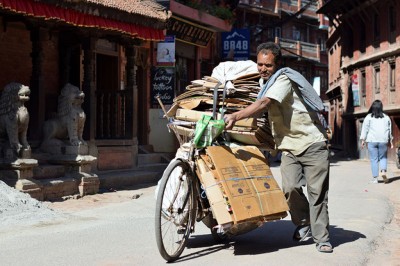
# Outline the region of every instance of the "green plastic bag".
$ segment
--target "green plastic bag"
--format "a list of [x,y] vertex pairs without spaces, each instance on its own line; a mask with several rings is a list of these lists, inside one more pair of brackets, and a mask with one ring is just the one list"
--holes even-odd
[[223,119],[215,120],[210,116],[206,115],[203,114],[202,117],[196,124],[194,139],[194,143],[196,148],[203,148],[207,146],[210,146],[216,137],[217,137],[221,134],[225,127],[225,123]]

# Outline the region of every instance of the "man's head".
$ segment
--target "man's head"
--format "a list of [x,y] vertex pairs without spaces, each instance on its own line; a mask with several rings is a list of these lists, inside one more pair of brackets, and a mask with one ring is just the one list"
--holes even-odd
[[263,43],[258,46],[257,49],[257,65],[258,71],[264,80],[268,80],[276,71],[279,67],[281,62],[281,58],[282,56],[280,46],[272,42],[266,42],[268,43]]

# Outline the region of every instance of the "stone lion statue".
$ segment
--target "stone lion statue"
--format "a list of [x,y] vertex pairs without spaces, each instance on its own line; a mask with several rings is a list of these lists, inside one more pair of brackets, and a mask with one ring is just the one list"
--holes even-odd
[[6,85],[0,96],[0,138],[4,140],[8,140],[11,148],[18,154],[23,149],[30,149],[27,139],[27,133],[29,121],[29,114],[27,108],[23,105],[29,100],[30,92],[29,87],[15,82],[13,82]]
[[69,140],[69,143],[73,146],[77,146],[81,144],[86,144],[82,137],[83,133],[86,116],[81,106],[84,100],[85,95],[79,88],[68,83],[62,89],[58,99],[58,108],[56,117],[45,121],[43,129],[44,139],[44,144],[51,140]]

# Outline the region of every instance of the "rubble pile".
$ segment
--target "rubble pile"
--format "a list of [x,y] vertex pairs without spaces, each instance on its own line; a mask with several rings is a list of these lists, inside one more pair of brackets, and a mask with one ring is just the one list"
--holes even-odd
[[20,225],[30,225],[41,222],[47,222],[59,218],[63,217],[64,215],[52,209],[44,203],[32,198],[27,194],[19,191],[7,185],[7,184],[0,180],[0,231],[4,229],[8,229],[15,226]]
[[[214,69],[212,76],[205,76],[200,80],[194,80],[187,86],[185,91],[174,99],[174,103],[167,113],[167,117],[174,118],[174,131],[181,137],[189,138],[193,135],[196,122],[201,119],[202,114],[213,115],[214,93],[217,89],[216,114],[218,119],[227,114],[243,109],[255,101],[260,90],[259,81],[260,77],[254,62],[245,64],[240,61],[236,62],[226,62],[222,63]],[[264,117],[256,118],[250,118],[238,121],[232,129],[226,131],[230,140],[245,145],[255,145],[265,149],[274,149],[275,146],[266,113]]]

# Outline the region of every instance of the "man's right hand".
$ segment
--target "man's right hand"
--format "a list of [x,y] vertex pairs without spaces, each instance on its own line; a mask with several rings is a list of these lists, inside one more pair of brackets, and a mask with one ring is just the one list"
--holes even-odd
[[231,129],[235,124],[238,120],[245,119],[251,117],[260,113],[266,110],[268,106],[271,101],[269,98],[265,97],[257,100],[245,108],[241,110],[231,114],[226,114],[224,117],[225,125],[226,123],[225,129]]
[[225,125],[225,129],[232,129],[236,121],[237,121],[235,113],[231,114],[225,114],[224,117]]

